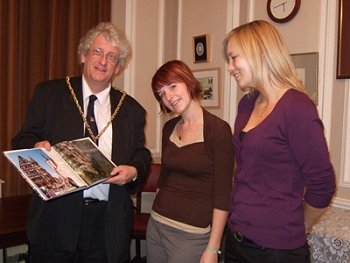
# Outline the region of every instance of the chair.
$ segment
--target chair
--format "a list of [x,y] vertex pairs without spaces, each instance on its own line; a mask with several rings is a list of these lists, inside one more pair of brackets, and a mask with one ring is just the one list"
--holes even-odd
[[142,196],[143,193],[155,193],[157,189],[157,185],[158,181],[160,175],[161,165],[156,163],[152,163],[146,179],[140,190],[138,192],[136,196],[136,211],[134,215],[133,222],[133,226],[131,239],[135,239],[135,246],[136,258],[141,259],[141,240],[146,240],[146,231],[148,220],[150,216],[150,213],[141,212]]

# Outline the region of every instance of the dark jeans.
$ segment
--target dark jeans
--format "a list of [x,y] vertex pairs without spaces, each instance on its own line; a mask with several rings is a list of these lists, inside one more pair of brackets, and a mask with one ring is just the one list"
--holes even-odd
[[225,251],[225,263],[291,263],[310,263],[309,251],[307,245],[300,247],[300,248],[288,250],[264,248],[249,240],[244,237],[239,233],[228,230]]

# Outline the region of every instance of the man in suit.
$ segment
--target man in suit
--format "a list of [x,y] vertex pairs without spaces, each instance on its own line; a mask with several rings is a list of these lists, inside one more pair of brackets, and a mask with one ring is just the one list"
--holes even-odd
[[[126,67],[131,57],[131,47],[124,33],[109,23],[100,23],[81,39],[78,49],[78,56],[83,67],[83,76],[49,81],[37,85],[32,99],[29,105],[24,125],[12,141],[13,149],[40,147],[50,150],[51,146],[62,141],[77,139],[88,135],[94,139],[101,151],[111,158],[116,165],[107,181],[83,191],[79,191],[50,201],[43,201],[37,194],[33,195],[27,218],[27,234],[29,239],[30,263],[107,263],[129,262],[129,239],[132,223],[132,210],[130,195],[143,181],[148,171],[151,160],[150,152],[145,146],[145,111],[136,100],[111,86],[113,77],[120,74]],[[90,94],[96,97],[92,105],[93,117],[86,117]],[[96,123],[98,130],[96,134],[93,127]]]

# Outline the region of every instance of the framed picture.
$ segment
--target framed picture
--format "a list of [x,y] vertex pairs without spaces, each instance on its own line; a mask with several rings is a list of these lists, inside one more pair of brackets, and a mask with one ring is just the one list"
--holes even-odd
[[196,78],[199,82],[201,86],[202,90],[201,99],[201,105],[205,107],[211,107],[215,108],[220,106],[219,101],[219,68],[215,68],[213,69],[197,70],[193,71],[193,73]]
[[293,60],[296,67],[297,73],[301,81],[302,81],[309,96],[315,103],[317,106],[318,102],[318,52],[311,53],[307,53],[293,54],[291,56]]
[[339,7],[338,30],[338,42],[337,71],[336,78],[339,79],[350,78],[350,59],[349,61],[350,53],[350,19],[348,18],[350,14],[350,1],[340,0],[339,3]]
[[193,47],[194,59],[194,63],[208,62],[209,57],[208,42],[208,35],[206,34],[204,35],[202,35],[193,37]]

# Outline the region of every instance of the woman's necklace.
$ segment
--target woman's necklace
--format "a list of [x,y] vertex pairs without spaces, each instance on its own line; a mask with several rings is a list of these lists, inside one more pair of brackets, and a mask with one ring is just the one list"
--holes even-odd
[[82,109],[75,94],[70,82],[70,78],[68,75],[66,78],[66,82],[71,94],[77,108],[88,131],[90,136],[96,144],[97,141],[100,137],[105,131],[114,119],[119,111],[127,94],[126,93],[125,91],[120,90],[118,91],[122,92],[122,96],[119,102],[110,119],[105,126],[95,137],[88,122],[87,121]]
[[259,119],[262,119],[264,115],[265,111],[267,111],[267,108],[266,108],[261,111],[259,113],[260,117],[259,115]]
[[269,105],[265,106],[263,109],[259,109],[258,114],[259,120],[261,120],[265,118],[271,111],[271,109],[275,106],[273,105]]
[[203,123],[202,118],[203,120],[203,114],[201,110],[200,112],[193,122],[185,124],[185,120],[181,118],[178,123],[176,127],[176,133],[179,140],[182,141],[186,136],[186,140],[193,140],[197,139],[199,131],[200,132],[202,132],[203,128]]
[[273,108],[275,104],[276,103],[269,104],[269,102],[264,103],[260,102],[259,103],[257,102],[255,106],[256,114],[257,115],[259,120],[261,120],[267,116],[271,111]]

